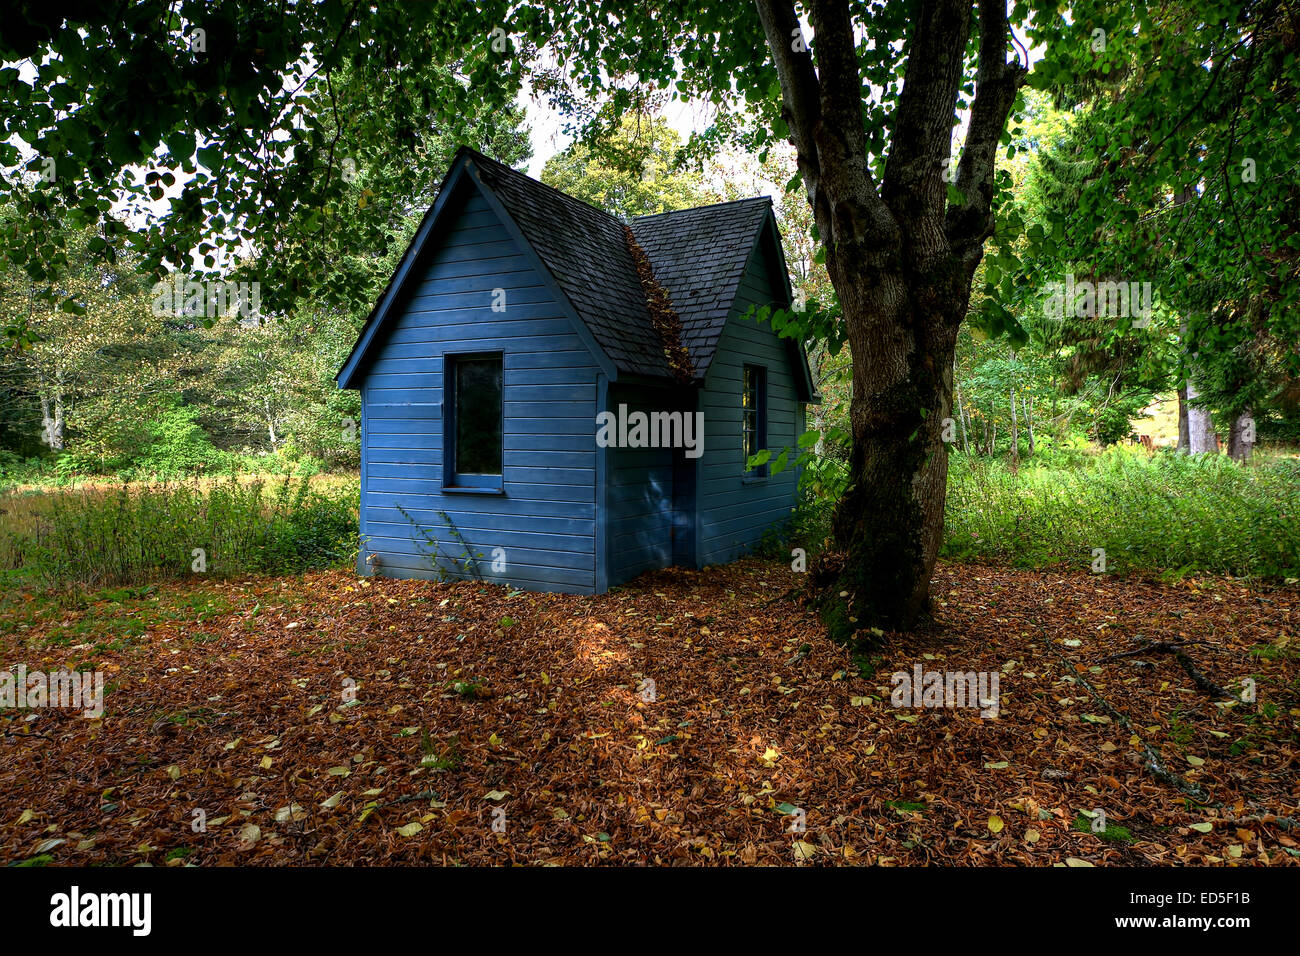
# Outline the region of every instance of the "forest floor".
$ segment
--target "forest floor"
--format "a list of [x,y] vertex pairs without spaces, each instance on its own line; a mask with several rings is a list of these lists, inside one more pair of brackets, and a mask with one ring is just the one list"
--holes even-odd
[[[1253,590],[1223,579],[1186,580],[1175,586],[1062,572],[941,564],[934,582],[937,624],[921,633],[885,636],[887,651],[860,657],[827,641],[812,614],[787,595],[800,578],[781,565],[753,560],[700,572],[665,570],[598,598],[511,592],[496,586],[360,580],[346,572],[119,589],[73,609],[31,591],[0,597],[0,664],[50,672],[64,667],[103,670],[107,684],[102,719],[60,709],[0,710],[0,863],[51,864],[885,864],[1300,864],[1300,590]],[[998,673],[997,709],[893,706],[891,674],[922,670]],[[1254,703],[1216,697],[1216,685],[1240,695],[1253,679]]]

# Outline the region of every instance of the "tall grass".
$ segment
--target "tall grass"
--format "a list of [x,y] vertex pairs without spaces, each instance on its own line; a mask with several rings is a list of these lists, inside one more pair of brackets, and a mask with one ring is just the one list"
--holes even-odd
[[284,573],[345,564],[355,552],[357,533],[355,496],[346,490],[323,491],[312,488],[308,479],[287,477],[276,482],[223,480],[80,488],[61,492],[12,495],[0,501],[0,568],[12,571],[21,580],[50,587],[96,587],[132,583],[193,574],[200,554],[205,575],[228,576],[257,572]]
[[1107,571],[1139,570],[1172,573],[1196,571],[1271,579],[1300,577],[1300,461],[1279,459],[1263,467],[1241,467],[1223,456],[1146,455],[1117,447],[1075,468],[1025,466],[1015,474],[1003,464],[955,454],[951,460],[946,515],[944,556],[955,559],[990,559],[1025,566],[1063,563],[1091,567],[1095,549],[1104,549]]

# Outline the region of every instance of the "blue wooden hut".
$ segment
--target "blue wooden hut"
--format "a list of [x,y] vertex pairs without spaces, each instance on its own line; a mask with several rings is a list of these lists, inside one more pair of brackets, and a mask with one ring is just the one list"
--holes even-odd
[[361,571],[399,577],[477,577],[528,589],[598,594],[647,570],[673,565],[695,567],[734,560],[789,519],[798,474],[745,468],[748,453],[794,446],[804,429],[805,403],[818,400],[802,347],[745,315],[753,305],[789,306],[791,291],[771,202],[763,197],[638,218],[628,224],[464,147],[338,375],[338,385],[361,391]]

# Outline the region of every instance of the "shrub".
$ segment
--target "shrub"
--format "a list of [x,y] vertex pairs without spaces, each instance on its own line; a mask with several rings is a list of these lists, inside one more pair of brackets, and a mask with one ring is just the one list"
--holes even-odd
[[1028,566],[1063,563],[1090,568],[1095,548],[1105,549],[1107,570],[1195,571],[1267,578],[1300,577],[1300,462],[1281,461],[1259,468],[1243,467],[1223,456],[1185,456],[1169,452],[1152,456],[1120,446],[1077,468],[1026,466],[1015,474],[1000,462],[953,456],[950,466],[944,551],[946,557],[994,559]]
[[791,521],[792,540],[805,543],[811,549],[815,549],[829,538],[835,505],[843,494],[848,482],[848,464],[834,457],[813,457],[806,463],[800,475],[796,504]]
[[185,475],[219,467],[222,463],[222,453],[215,448],[206,434],[196,421],[197,409],[182,404],[179,396],[171,396],[156,410],[154,419],[149,426],[150,441],[144,452],[135,462],[140,471],[163,476]]
[[327,493],[310,489],[308,480],[285,477],[272,488],[262,481],[240,481],[230,477],[216,482],[193,481],[136,486],[123,485],[115,490],[88,488],[8,499],[6,509],[24,508],[20,520],[9,521],[0,535],[0,565],[50,587],[99,587],[142,582],[191,574],[196,549],[202,549],[207,574],[225,576],[261,572],[287,573],[344,565],[355,554],[358,526],[354,497],[346,488]]

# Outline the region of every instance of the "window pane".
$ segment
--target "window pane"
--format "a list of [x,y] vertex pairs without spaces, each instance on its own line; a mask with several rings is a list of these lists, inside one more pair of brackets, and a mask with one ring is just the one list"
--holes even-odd
[[498,359],[466,359],[456,361],[455,417],[456,421],[456,472],[467,474],[500,475],[502,458],[502,361]]
[[[742,426],[743,450],[746,460],[763,449],[766,443],[765,426],[765,396],[764,369],[758,366],[744,365],[743,369],[742,384]],[[755,470],[755,474],[766,475],[766,464]]]

